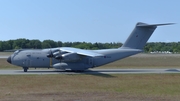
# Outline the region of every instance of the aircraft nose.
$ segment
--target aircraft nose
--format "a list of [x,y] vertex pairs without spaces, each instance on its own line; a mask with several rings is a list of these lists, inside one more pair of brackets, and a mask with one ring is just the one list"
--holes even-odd
[[10,55],[7,59],[7,62],[10,63],[11,63],[11,57]]

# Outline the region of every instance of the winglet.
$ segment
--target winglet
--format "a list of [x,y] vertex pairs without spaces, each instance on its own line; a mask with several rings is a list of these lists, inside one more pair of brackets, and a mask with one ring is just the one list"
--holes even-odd
[[148,24],[140,22],[136,24],[136,26],[143,27],[158,26],[169,25],[176,24],[174,23],[170,23],[158,24]]

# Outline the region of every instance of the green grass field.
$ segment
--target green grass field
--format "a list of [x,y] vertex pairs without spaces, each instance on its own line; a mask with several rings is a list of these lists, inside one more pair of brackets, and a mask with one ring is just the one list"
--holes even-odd
[[[9,75],[0,75],[0,101],[179,101],[180,97],[180,74],[120,74],[107,76],[105,75],[91,75],[87,74],[69,75],[62,74],[60,75],[15,75],[17,76]],[[97,68],[159,68],[180,68],[180,54],[168,54],[164,55],[160,54],[140,54],[103,66]],[[23,69],[20,67],[12,66],[6,62],[6,59],[0,59],[0,69]]]
[[104,68],[180,68],[180,54],[137,54],[139,55],[135,55],[118,61],[108,64],[104,66],[101,67]]
[[30,75],[8,76],[0,76],[0,82],[1,80],[0,87],[1,87],[0,94],[0,99],[6,101],[153,101],[178,101],[180,97],[179,95],[180,93],[180,75],[178,74],[133,74],[127,74],[125,75],[112,75],[112,77],[104,77],[97,75]]

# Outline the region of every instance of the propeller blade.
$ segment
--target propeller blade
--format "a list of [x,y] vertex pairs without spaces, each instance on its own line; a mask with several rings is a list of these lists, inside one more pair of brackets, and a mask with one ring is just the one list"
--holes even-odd
[[50,51],[47,55],[48,58],[52,58],[53,56],[52,50],[50,48]]
[[54,58],[60,60],[63,58],[61,57],[63,56],[59,55]]

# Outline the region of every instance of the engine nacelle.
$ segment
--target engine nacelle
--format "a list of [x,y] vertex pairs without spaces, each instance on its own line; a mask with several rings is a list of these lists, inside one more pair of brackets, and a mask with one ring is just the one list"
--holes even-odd
[[65,53],[67,54],[63,54],[62,57],[62,61],[67,62],[72,62],[77,61],[81,59],[79,55],[76,53]]
[[53,65],[53,68],[60,69],[65,69],[69,66],[68,65],[67,63],[57,63]]

